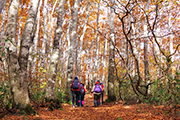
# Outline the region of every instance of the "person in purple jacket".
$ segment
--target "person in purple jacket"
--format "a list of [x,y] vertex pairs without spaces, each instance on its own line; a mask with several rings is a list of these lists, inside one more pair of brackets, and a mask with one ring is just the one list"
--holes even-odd
[[100,87],[98,80],[93,88],[91,93],[93,93],[94,97],[94,107],[95,107],[99,106],[100,102],[100,98],[102,90],[101,85]]

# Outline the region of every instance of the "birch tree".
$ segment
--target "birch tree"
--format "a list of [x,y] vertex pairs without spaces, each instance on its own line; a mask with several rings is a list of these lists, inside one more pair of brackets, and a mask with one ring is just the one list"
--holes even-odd
[[6,1],[7,0],[1,0],[0,3],[0,15],[5,5]]
[[46,53],[46,49],[48,41],[47,43],[48,38],[47,40],[48,36],[47,30],[48,26],[47,21],[48,8],[47,4],[47,0],[44,0],[43,15],[43,21],[44,19],[43,24],[43,29],[44,27],[43,32],[43,41],[41,51],[42,55],[41,62],[41,67],[42,65],[45,70],[46,68],[45,67],[47,54]]
[[[4,12],[2,14],[2,22],[1,26],[0,39],[1,42],[0,43],[1,45],[4,38],[5,38],[4,35],[5,31],[4,33],[5,29],[5,23],[6,11],[5,12],[6,6],[4,5],[5,6],[1,9],[4,9]],[[1,4],[2,4],[4,3],[1,3],[2,1],[0,3]],[[4,0],[5,2],[7,1],[5,0]],[[1,19],[0,18],[0,20],[1,20]],[[2,48],[2,45],[1,46]]]
[[69,57],[68,55],[67,75],[67,79],[66,90],[66,100],[69,101],[70,99],[70,85],[73,79],[73,75],[74,63],[74,54],[75,42],[76,36],[77,30],[76,32],[77,25],[78,11],[80,0],[76,0],[74,3],[73,10],[73,14],[71,22],[72,27],[71,28],[70,44],[68,52]]
[[11,89],[13,106],[21,109],[25,109],[29,106],[30,102],[28,90],[28,74],[27,69],[29,52],[30,44],[31,46],[33,40],[35,28],[35,23],[36,19],[37,11],[39,0],[32,0],[25,26],[22,35],[20,50],[20,54],[18,58],[17,49],[16,36],[17,22],[18,10],[19,4],[19,0],[13,0],[11,5],[9,9],[8,22],[7,29],[7,33],[6,35],[8,40],[9,40],[7,44],[8,51],[8,61],[7,59],[8,67],[8,71]]
[[[148,47],[149,49],[148,44],[148,26],[145,18],[144,25],[144,76],[146,84],[150,83],[149,78],[149,69],[148,54]],[[150,2],[151,1],[147,0],[146,4],[145,11],[148,11]],[[150,85],[147,91],[149,94],[150,90]]]
[[104,42],[104,48],[103,53],[104,55],[102,59],[103,67],[103,71],[102,82],[103,82],[105,86],[107,86],[107,82],[105,81],[106,77],[105,73],[107,72],[105,70],[107,66],[107,49],[108,43],[107,45],[108,41],[107,43],[108,39],[107,41],[108,34],[107,34],[105,39]]
[[96,5],[97,11],[96,15],[97,13],[96,22],[97,26],[96,24],[97,29],[96,27],[97,31],[96,29],[96,42],[95,57],[95,63],[94,68],[95,66],[94,70],[95,68],[95,73],[93,77],[93,80],[97,80],[98,79],[98,75],[97,72],[98,74],[99,62],[99,19],[100,5],[101,0],[97,1]]
[[[116,99],[115,93],[114,90],[114,76],[115,60],[115,48],[113,44],[115,43],[114,32],[114,18],[115,16],[113,8],[110,8],[110,20],[109,24],[110,28],[110,36],[109,51],[109,59],[108,74],[108,100],[113,101],[117,100]],[[114,0],[111,0],[111,4],[113,5],[115,3]]]
[[65,0],[61,0],[59,4],[59,8],[57,21],[57,25],[55,33],[54,41],[53,45],[53,49],[51,57],[50,66],[48,70],[48,80],[46,86],[46,98],[51,100],[55,100],[56,96],[55,98],[55,86],[57,71],[58,67],[57,69],[59,58],[59,42],[61,38],[62,32],[63,17],[62,17],[64,14],[64,8]]
[[84,36],[86,32],[87,27],[87,23],[89,16],[89,10],[90,4],[88,1],[87,6],[86,17],[83,27],[83,32],[80,38],[80,44],[79,53],[77,59],[77,74],[78,76],[81,72],[80,80],[82,80],[82,72],[79,71],[82,70],[82,61],[80,57],[82,56],[82,52],[83,42]]
[[37,17],[36,21],[37,19],[37,22],[36,27],[37,25],[36,29],[35,38],[34,36],[33,44],[30,49],[29,63],[30,65],[28,66],[32,67],[32,73],[34,74],[36,71],[36,66],[37,68],[36,61],[38,60],[36,54],[37,56],[38,50],[38,40],[39,36],[40,24],[40,8],[42,4],[42,0],[40,0],[38,10]]

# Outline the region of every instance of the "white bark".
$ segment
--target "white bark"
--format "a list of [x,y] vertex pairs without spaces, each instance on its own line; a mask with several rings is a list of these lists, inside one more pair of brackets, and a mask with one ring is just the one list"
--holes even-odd
[[48,10],[47,12],[48,7],[47,4],[47,0],[44,0],[43,16],[43,21],[44,19],[43,24],[43,28],[44,26],[43,33],[43,41],[41,51],[42,55],[41,66],[44,66],[43,68],[45,68],[45,66],[46,61],[45,61],[47,56],[46,53],[46,49],[48,41],[47,42],[48,39],[47,34],[48,36],[47,30],[48,26],[47,22],[47,18]]
[[7,0],[0,0],[0,15],[5,5],[6,1]]
[[96,30],[97,28],[96,35],[96,48],[95,52],[96,50],[95,54],[96,58],[95,56],[95,67],[94,65],[95,69],[94,80],[98,80],[98,76],[97,72],[98,74],[99,62],[99,16],[100,6],[100,2],[98,2],[97,4],[96,2],[97,13],[96,24],[97,24],[96,28],[97,26]]
[[[17,52],[16,43],[16,39],[17,19],[18,14],[19,0],[13,0],[9,9],[8,18],[7,28],[7,32],[6,36],[9,41],[10,39],[10,41],[6,42],[6,48],[8,48],[9,49],[8,54],[7,65],[8,63],[8,73],[11,89],[12,87],[12,96],[14,96],[15,93],[19,93],[17,80],[20,81],[19,74],[18,72],[20,67],[19,66]],[[19,103],[19,101],[15,96],[15,98],[13,97],[13,103],[15,106],[15,103]],[[10,42],[11,41],[12,41],[12,43]],[[28,101],[29,103],[29,100]]]
[[102,81],[104,84],[105,86],[106,84],[105,85],[106,82],[105,81],[106,77],[105,72],[106,74],[106,70],[105,70],[107,66],[107,43],[108,39],[107,41],[108,34],[107,34],[105,39],[104,42],[104,48],[103,55],[104,53],[102,60],[103,66],[103,70]]
[[57,98],[55,96],[55,86],[57,71],[58,67],[57,69],[59,58],[59,43],[62,33],[62,29],[63,17],[62,17],[64,14],[64,8],[65,0],[61,0],[59,6],[58,17],[57,22],[57,26],[56,28],[54,41],[53,46],[53,51],[51,57],[50,66],[48,70],[48,81],[46,85],[46,98],[49,99],[53,99]]
[[48,38],[47,38],[49,41],[50,42],[46,41],[50,44],[47,45],[47,70],[50,65],[51,55],[51,54],[53,50],[52,48],[53,44],[53,35],[52,35],[54,24],[51,23],[56,23],[56,21],[57,19],[52,17],[54,13],[55,8],[57,4],[58,0],[56,0],[53,6],[52,11],[50,15],[49,19],[47,23],[47,27],[50,26],[50,27],[51,28],[47,29],[47,33],[49,33],[48,36]]
[[[150,83],[149,73],[149,69],[148,54],[149,47],[148,44],[148,37],[147,39],[148,35],[148,29],[147,20],[145,20],[144,25],[144,76],[146,84]],[[150,1],[148,0],[146,4],[145,11],[148,11],[149,7]],[[148,93],[146,94],[150,94],[150,85],[148,88]]]
[[[72,19],[69,19],[68,24],[69,22],[68,30],[67,31],[67,35],[68,45],[68,49],[69,51],[70,44],[71,34],[71,30],[72,24],[71,26],[72,22]],[[71,9],[70,3],[71,2],[67,1],[69,10],[69,18],[72,18],[71,11],[71,10],[70,7]]]
[[92,57],[88,58],[90,59],[90,64],[89,62],[90,67],[89,71],[90,73],[89,77],[90,81],[89,79],[90,84],[89,82],[90,86],[91,89],[94,85],[93,74],[93,58]]
[[[37,59],[38,47],[38,40],[39,36],[40,22],[40,8],[42,4],[42,0],[40,0],[39,7],[38,6],[37,20],[37,24],[36,31],[34,39],[33,44],[30,49],[30,52],[29,61],[33,62],[31,63],[32,67],[32,73],[34,74],[36,72],[36,68],[37,64],[36,63]],[[37,75],[36,77],[38,78]]]
[[70,45],[68,53],[69,55],[68,60],[68,64],[67,68],[68,66],[67,71],[68,69],[67,74],[67,84],[66,88],[68,89],[66,91],[67,97],[68,102],[70,98],[70,89],[69,89],[72,79],[73,81],[73,77],[74,61],[74,52],[75,42],[76,36],[77,30],[76,32],[77,25],[78,11],[80,0],[76,0],[74,4],[73,11],[73,17],[71,23],[72,29],[70,41]]
[[[109,60],[108,75],[108,99],[111,101],[115,101],[116,99],[114,89],[114,76],[115,60],[115,49],[113,44],[115,43],[114,32],[114,18],[115,16],[114,11],[111,7],[110,18],[109,24],[110,28],[110,37],[109,52]],[[111,4],[113,5],[114,4],[114,0],[111,0]]]
[[[6,8],[4,5],[4,7],[3,10],[4,8],[2,15],[2,21],[1,25],[0,29],[1,27],[0,37],[0,41],[1,47],[5,45],[2,45],[2,43],[5,38],[4,36],[5,32],[5,25],[6,11],[5,12]],[[5,1],[6,3],[6,0]],[[1,20],[1,19],[0,18],[0,20]]]
[[[19,2],[19,0],[13,0],[9,10],[7,30],[7,36],[9,40],[11,40],[12,41],[7,43],[7,48],[9,48],[8,55],[8,61],[7,61],[9,69],[9,78],[12,92],[13,104],[14,107],[26,108],[29,103],[30,105],[30,102],[28,90],[28,74],[27,69],[28,61],[29,49],[33,39],[34,35],[34,29],[36,17],[37,10],[38,4],[38,0],[33,0],[31,1],[31,5],[27,19],[22,35],[20,50],[20,55],[18,60],[17,50],[17,46],[15,38],[16,38],[17,21]],[[12,42],[13,44],[10,43]]]
[[[0,50],[1,51],[5,51],[5,47],[4,49],[5,43],[3,43],[3,42],[5,38],[5,23],[6,13],[5,9],[6,11],[6,6],[5,6],[1,9],[3,9],[2,18],[2,22],[0,28],[1,28],[0,35],[0,47],[2,47]],[[4,52],[2,52],[1,54],[1,58],[2,62],[1,60],[2,63],[1,68],[1,72],[5,74],[4,75],[0,77],[0,78],[3,82],[5,78],[6,71],[3,70],[5,70],[5,66],[7,66],[6,61],[4,58],[6,57],[2,55],[6,53]],[[6,0],[4,1],[6,4]]]
[[[172,14],[171,13],[172,3],[173,2],[169,1],[168,10],[169,14],[168,15],[168,28],[170,35],[170,53],[171,55],[174,51],[173,46],[173,34],[172,31],[173,33],[172,29],[173,25],[172,27]],[[171,60],[173,63],[174,59],[174,56],[172,56]]]
[[[155,49],[155,52],[157,60],[160,60],[157,62],[159,62],[159,64],[162,59],[159,48],[157,44],[154,45]],[[156,32],[156,36],[161,36],[160,32],[161,32],[160,24],[157,24],[158,28],[157,26]],[[161,70],[157,65],[156,70],[157,68],[157,73],[155,77],[157,79],[159,76],[160,78],[161,72]],[[156,38],[158,43],[161,45],[162,45],[162,39],[158,37]],[[159,17],[158,15],[158,20],[162,19],[161,18],[161,13],[158,9],[158,13]],[[161,65],[160,63],[159,65]]]

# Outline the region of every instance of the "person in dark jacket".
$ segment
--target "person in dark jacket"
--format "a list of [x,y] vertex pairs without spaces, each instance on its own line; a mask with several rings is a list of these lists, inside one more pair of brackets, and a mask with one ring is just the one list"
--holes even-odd
[[[72,82],[70,88],[71,86],[72,96],[72,101],[73,109],[75,107],[74,102],[75,98],[76,100],[76,106],[78,106],[78,101],[80,97],[81,93],[80,91],[81,89],[81,85],[78,79],[78,77],[75,77],[73,81]],[[75,84],[77,84],[78,82],[78,87],[75,88],[75,86],[74,88]],[[80,106],[81,106],[81,105],[80,104]]]

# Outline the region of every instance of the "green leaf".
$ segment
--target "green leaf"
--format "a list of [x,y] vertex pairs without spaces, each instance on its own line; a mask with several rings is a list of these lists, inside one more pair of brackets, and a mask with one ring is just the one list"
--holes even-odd
[[154,97],[153,97],[149,100],[152,101],[153,101]]
[[10,41],[13,45],[15,44],[11,41],[13,40],[7,39],[5,39],[5,43],[6,42]]
[[180,72],[176,71],[176,75],[180,75]]
[[163,96],[165,96],[165,94],[166,93],[162,92]]
[[123,120],[121,118],[117,118],[117,120]]
[[9,53],[10,52],[9,48],[6,47],[6,49]]
[[5,57],[5,52],[2,52],[1,56],[2,54],[2,57]]
[[5,42],[8,42],[10,40],[6,39],[5,38]]
[[169,57],[165,58],[167,59],[167,62],[171,62],[171,58]]

